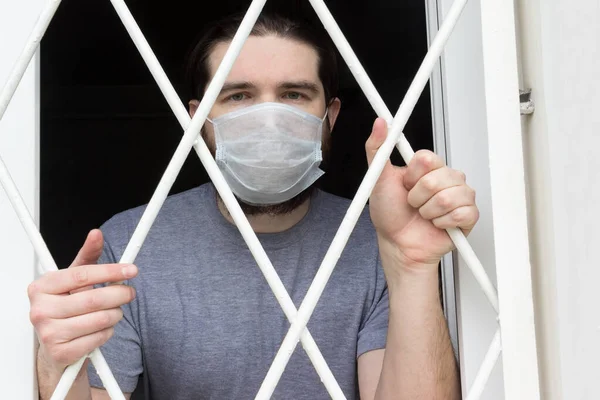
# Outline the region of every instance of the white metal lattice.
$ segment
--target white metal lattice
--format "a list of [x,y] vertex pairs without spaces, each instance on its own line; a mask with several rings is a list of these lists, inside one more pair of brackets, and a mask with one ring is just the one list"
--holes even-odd
[[[390,127],[388,137],[375,156],[308,291],[305,299],[297,310],[204,142],[198,134],[240,51],[267,0],[253,0],[224,58],[199,105],[196,114],[191,119],[126,5],[123,0],[110,0],[185,132],[120,261],[124,263],[133,263],[192,146],[197,153],[290,323],[290,328],[256,397],[261,400],[270,398],[298,342],[302,344],[331,397],[338,400],[345,398],[306,326],[333,270],[384,166],[395,146],[408,164],[414,153],[402,132],[423,90],[440,55],[468,0],[455,0],[410,87],[395,117],[390,113],[325,4],[323,0],[309,0],[378,116],[384,118]],[[61,0],[50,0],[43,11],[0,96],[0,120],[4,114],[26,69],[59,5]],[[44,272],[57,268],[6,167],[0,157],[0,180],[34,247]],[[496,291],[462,232],[458,229],[449,229],[448,233],[484,291],[493,308],[498,312],[498,301]],[[502,348],[499,330],[495,336],[467,399],[478,399]],[[96,349],[89,356],[112,399],[124,398],[100,350]],[[84,358],[66,369],[51,399],[64,399],[83,364]]]

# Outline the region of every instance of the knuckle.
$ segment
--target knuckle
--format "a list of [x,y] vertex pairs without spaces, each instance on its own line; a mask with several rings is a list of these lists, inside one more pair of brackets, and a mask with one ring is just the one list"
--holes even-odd
[[438,205],[444,209],[446,209],[452,206],[454,201],[453,197],[448,193],[447,194],[444,190],[436,195],[436,197]]
[[113,318],[110,312],[108,312],[110,311],[100,312],[97,318],[97,322],[98,326],[102,327],[106,327],[111,326],[113,322]]
[[99,298],[97,294],[93,292],[97,292],[95,291],[89,291],[89,292],[85,298],[84,302],[86,310],[90,311],[98,309],[101,303]]
[[425,188],[430,193],[435,191],[437,187],[437,180],[433,177],[430,175],[426,175],[421,178],[421,183],[424,189]]
[[465,221],[466,217],[465,211],[464,208],[460,208],[453,210],[450,215],[453,222],[457,224],[459,224]]
[[433,164],[434,160],[434,154],[427,150],[421,150],[416,153],[417,161],[418,159],[419,163],[425,166],[430,166]]
[[28,296],[30,300],[34,298],[37,293],[39,293],[39,286],[37,281],[35,281],[29,284],[27,290]]
[[38,335],[40,341],[46,346],[52,346],[54,343],[56,335],[54,330],[51,328],[43,328],[39,330]]
[[459,180],[463,182],[467,181],[466,180],[466,175],[463,171],[459,170],[454,170],[453,169],[454,173],[458,179]]
[[75,283],[79,285],[83,285],[87,284],[88,280],[88,273],[86,268],[83,267],[73,268],[72,276]]
[[36,304],[36,305],[31,306],[29,315],[31,323],[35,326],[41,324],[46,318],[46,314],[44,309],[40,306]]

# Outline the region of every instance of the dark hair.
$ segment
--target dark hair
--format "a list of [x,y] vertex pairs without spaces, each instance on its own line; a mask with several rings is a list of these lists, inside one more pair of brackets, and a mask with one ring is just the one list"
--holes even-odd
[[[336,50],[327,32],[321,27],[317,27],[307,21],[296,21],[274,14],[270,15],[263,13],[258,19],[251,32],[251,36],[264,36],[273,35],[298,41],[311,46],[315,49],[319,57],[318,74],[324,89],[326,105],[337,96],[338,84],[338,70]],[[243,18],[243,15],[236,15],[222,20],[211,25],[197,42],[189,55],[185,72],[188,89],[191,97],[196,100],[201,98],[209,82],[210,67],[208,62],[210,54],[219,43],[227,42],[232,40]]]

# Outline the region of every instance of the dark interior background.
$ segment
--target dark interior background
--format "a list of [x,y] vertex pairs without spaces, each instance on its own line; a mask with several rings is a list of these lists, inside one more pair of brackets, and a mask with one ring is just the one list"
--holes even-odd
[[[90,229],[97,227],[116,213],[148,202],[182,135],[181,129],[108,0],[64,0],[41,45],[41,231],[59,266],[68,266]],[[426,51],[425,1],[361,0],[328,0],[327,4],[392,112],[397,109]],[[250,1],[226,0],[208,2],[173,0],[167,3],[155,0],[131,0],[126,2],[184,102],[189,101],[183,88],[183,68],[186,55],[198,34],[209,21],[247,8]],[[321,184],[328,192],[352,198],[367,168],[364,152],[364,143],[370,132],[375,115],[344,63],[340,59],[342,111],[334,130],[331,160]],[[429,90],[425,91],[405,131],[414,149],[433,148]],[[209,181],[195,153],[191,153],[171,193],[176,193]],[[289,16],[302,15],[318,19],[307,0],[268,0],[265,10],[279,12]],[[393,163],[402,164],[399,154],[394,154]]]

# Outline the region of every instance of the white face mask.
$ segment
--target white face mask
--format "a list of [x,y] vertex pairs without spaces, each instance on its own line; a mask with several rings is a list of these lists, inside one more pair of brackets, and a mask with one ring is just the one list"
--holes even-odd
[[287,201],[305,190],[325,173],[319,169],[322,158],[321,145],[322,129],[324,118],[320,119],[295,107],[278,103],[261,103],[231,112],[209,121],[213,124],[216,144],[216,162],[232,190],[240,199],[249,204],[264,205],[278,204]]

